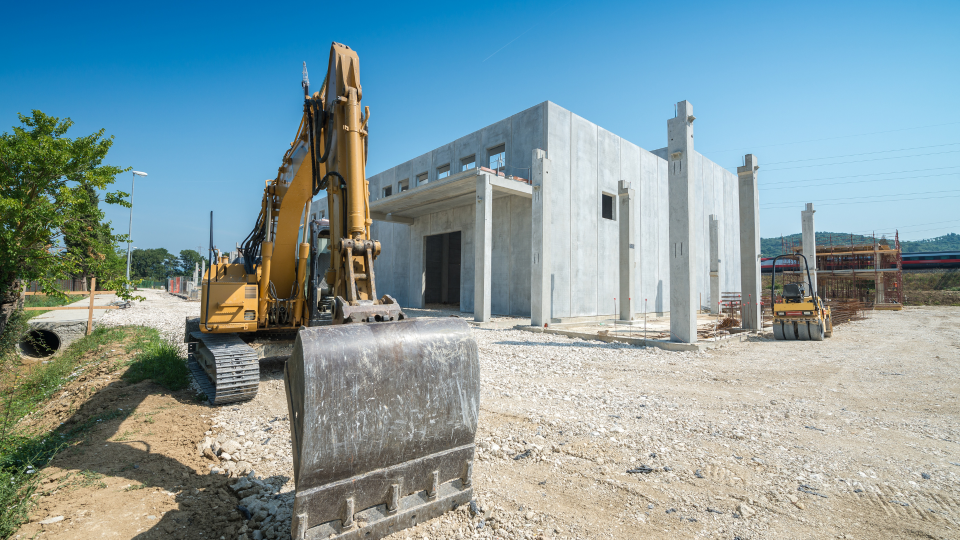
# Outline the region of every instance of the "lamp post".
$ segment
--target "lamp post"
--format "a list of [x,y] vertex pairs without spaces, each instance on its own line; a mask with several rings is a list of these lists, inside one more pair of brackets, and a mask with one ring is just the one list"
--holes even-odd
[[130,246],[131,246],[132,227],[133,205],[133,199],[135,179],[138,176],[146,177],[148,173],[137,171],[132,171],[132,176],[130,200],[131,207],[130,208],[130,213],[128,233],[128,242],[127,259],[126,278],[128,282],[130,278],[131,254]]

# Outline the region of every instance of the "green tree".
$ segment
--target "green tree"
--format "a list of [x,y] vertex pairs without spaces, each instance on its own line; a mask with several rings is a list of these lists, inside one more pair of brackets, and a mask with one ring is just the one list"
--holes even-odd
[[131,276],[140,279],[146,278],[149,279],[161,280],[171,276],[177,275],[180,259],[163,248],[154,248],[152,249],[137,249],[132,252],[131,261]]
[[80,272],[84,278],[95,275],[101,283],[108,279],[102,264],[109,254],[115,254],[115,242],[110,223],[102,221],[104,216],[99,207],[99,197],[95,189],[91,186],[86,186],[85,191],[86,198],[80,198],[75,206],[71,210],[71,218],[67,221],[64,232],[63,241],[67,251],[79,261]]
[[[81,213],[89,219],[102,214],[92,209],[90,190],[107,190],[117,175],[129,169],[103,164],[114,137],[105,137],[102,129],[92,134],[75,138],[65,137],[73,122],[68,118],[62,119],[34,110],[30,116],[18,115],[22,125],[12,127],[12,133],[0,134],[0,333],[11,314],[21,303],[19,292],[22,281],[36,281],[45,293],[59,295],[54,282],[86,271],[96,274],[108,259],[91,257],[87,253],[105,254],[119,238],[96,227],[75,226],[73,222]],[[129,207],[125,192],[104,192],[104,202]],[[120,277],[103,284],[129,299],[127,282]],[[76,245],[87,245],[90,251],[65,249],[64,240],[68,235]]]
[[192,274],[197,264],[200,264],[202,260],[202,256],[195,250],[188,249],[186,250],[181,250],[179,263],[180,269],[180,275],[188,276]]

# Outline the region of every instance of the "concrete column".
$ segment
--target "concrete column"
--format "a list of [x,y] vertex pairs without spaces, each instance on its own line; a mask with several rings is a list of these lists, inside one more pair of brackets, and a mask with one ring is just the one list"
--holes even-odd
[[[813,203],[806,203],[806,209],[801,212],[802,226],[802,254],[806,257],[810,272],[810,279],[812,282],[813,292],[817,291],[816,241],[815,236],[814,213]],[[803,280],[806,281],[806,275]]]
[[636,299],[632,298],[635,291],[636,273],[637,268],[635,242],[633,222],[633,206],[635,198],[635,192],[630,183],[620,179],[618,189],[619,208],[617,218],[619,222],[619,271],[620,321],[632,321],[636,312]]
[[709,234],[710,258],[709,262],[710,280],[710,288],[709,309],[711,313],[718,314],[720,295],[720,248],[720,232],[719,221],[716,215],[709,215]]
[[761,294],[759,209],[759,196],[757,186],[757,172],[759,168],[756,157],[748,153],[744,158],[744,166],[738,167],[740,236],[741,276],[741,294],[743,302],[751,302],[750,310],[744,310],[745,315],[742,324],[743,329],[761,329],[761,313],[758,305]]
[[531,325],[539,327],[549,324],[552,314],[551,281],[551,263],[549,239],[548,233],[550,224],[550,205],[545,193],[550,183],[551,171],[551,162],[546,156],[546,152],[540,149],[533,149],[532,180],[533,185],[531,243],[532,252],[531,303]]
[[698,269],[694,267],[695,248],[694,199],[694,186],[695,178],[692,167],[694,146],[692,125],[695,118],[692,112],[692,105],[686,101],[677,103],[677,117],[668,120],[668,188],[669,222],[670,294],[670,328],[671,340],[686,343],[697,342],[696,323],[696,273]]
[[475,321],[480,322],[489,321],[491,313],[492,245],[492,186],[487,174],[478,174],[477,179],[476,198],[475,257],[475,288],[474,311]]

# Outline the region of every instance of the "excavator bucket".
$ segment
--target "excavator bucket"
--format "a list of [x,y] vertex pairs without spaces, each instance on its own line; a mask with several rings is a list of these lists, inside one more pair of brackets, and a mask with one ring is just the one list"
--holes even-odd
[[293,539],[376,539],[438,516],[471,500],[474,447],[479,407],[479,366],[477,345],[466,322],[458,319],[420,319],[393,322],[339,325],[301,329],[284,372],[291,427],[296,493],[291,531]]

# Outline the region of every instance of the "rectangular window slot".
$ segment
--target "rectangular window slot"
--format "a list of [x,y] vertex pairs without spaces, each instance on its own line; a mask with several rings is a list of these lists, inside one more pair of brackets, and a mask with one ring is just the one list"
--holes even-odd
[[602,218],[610,220],[615,220],[614,205],[614,199],[613,195],[605,193],[601,193],[601,200],[602,203],[601,208],[601,212]]
[[476,166],[476,155],[472,155],[461,159],[461,172],[464,171],[475,168]]
[[489,168],[496,170],[504,169],[505,165],[505,145],[501,144],[488,150],[489,164]]
[[385,186],[382,190],[382,197],[388,197],[392,195],[392,186]]
[[398,182],[398,193],[401,193],[409,189],[409,179],[404,179]]
[[427,171],[417,175],[416,177],[416,181],[417,185],[419,185],[424,184],[428,182],[428,175]]
[[450,176],[450,164],[446,164],[437,168],[437,180],[442,179]]

